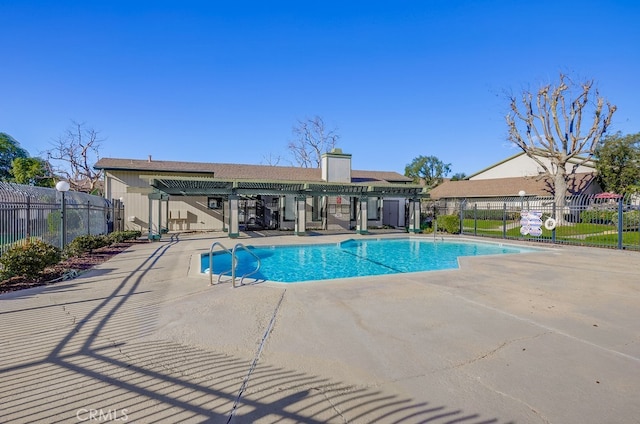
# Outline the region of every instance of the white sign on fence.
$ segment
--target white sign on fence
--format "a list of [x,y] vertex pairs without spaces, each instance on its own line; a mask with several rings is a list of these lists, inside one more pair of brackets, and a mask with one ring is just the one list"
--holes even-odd
[[523,235],[539,236],[542,235],[542,211],[530,211],[522,210],[521,213],[520,225],[521,225],[520,233]]

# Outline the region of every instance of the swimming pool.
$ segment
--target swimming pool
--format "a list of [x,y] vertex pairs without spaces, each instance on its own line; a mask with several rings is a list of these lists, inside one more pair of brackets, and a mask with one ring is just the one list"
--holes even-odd
[[[261,267],[258,273],[252,275],[251,278],[286,283],[404,273],[458,268],[458,257],[488,255],[515,254],[533,250],[498,244],[457,241],[445,241],[416,238],[402,238],[400,239],[383,239],[349,240],[336,244],[293,245],[283,246],[251,247],[248,248],[261,259]],[[236,275],[241,276],[254,270],[256,266],[256,259],[248,252],[240,250],[237,254],[238,264]],[[231,258],[228,253],[214,252],[214,274],[225,272],[231,269]],[[201,273],[208,273],[209,263],[209,254],[202,254],[200,267]]]

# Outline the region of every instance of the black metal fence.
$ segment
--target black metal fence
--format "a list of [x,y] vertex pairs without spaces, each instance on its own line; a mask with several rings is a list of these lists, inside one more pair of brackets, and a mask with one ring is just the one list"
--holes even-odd
[[636,250],[640,250],[640,196],[636,195],[623,196],[609,193],[592,195],[572,196],[566,198],[564,205],[558,206],[552,197],[522,196],[495,198],[470,198],[434,201],[427,202],[423,211],[427,222],[434,222],[437,215],[457,215],[460,219],[460,233],[469,235],[541,242]]
[[124,209],[122,203],[117,201],[110,202],[101,197],[78,192],[69,192],[63,193],[51,188],[36,187],[0,182],[0,255],[13,245],[22,244],[31,239],[38,239],[61,248],[80,235],[93,235],[106,234],[115,230],[123,230],[123,219]]

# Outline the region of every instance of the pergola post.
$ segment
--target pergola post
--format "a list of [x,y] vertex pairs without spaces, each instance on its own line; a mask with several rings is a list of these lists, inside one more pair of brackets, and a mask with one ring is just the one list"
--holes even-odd
[[163,231],[164,229],[166,233],[167,232],[169,231],[169,197],[167,194],[165,202],[165,226],[163,227]]
[[[159,192],[156,192],[148,194],[148,240],[160,240],[162,233],[162,204],[165,200],[165,206],[168,212],[168,201],[169,195],[164,193]],[[154,234],[153,228],[154,224],[153,219],[153,203],[154,199],[158,201],[157,222],[157,234]],[[168,218],[167,220],[167,226],[168,224]]]
[[296,210],[294,234],[297,235],[306,235],[306,195],[297,195],[295,198]]
[[239,204],[239,199],[237,194],[229,194],[229,238],[239,238],[239,212],[238,208]]
[[148,240],[153,240],[153,233],[152,229],[153,223],[153,200],[151,195],[149,195],[148,200]]
[[356,228],[356,233],[361,235],[368,234],[368,197],[363,196],[358,199],[357,217]]
[[162,211],[163,197],[162,194],[158,200],[158,212],[157,235],[158,239],[160,239],[162,234]]

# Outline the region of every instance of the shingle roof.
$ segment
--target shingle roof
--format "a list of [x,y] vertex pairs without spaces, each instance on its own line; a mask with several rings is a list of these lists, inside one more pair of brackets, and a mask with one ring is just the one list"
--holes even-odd
[[[549,196],[553,194],[551,181],[547,178],[531,177],[513,177],[509,178],[505,178],[474,180],[446,181],[434,188],[429,193],[430,197],[435,200],[443,198],[493,197],[508,196],[518,196],[519,191],[524,190],[528,195]],[[569,194],[579,194],[585,191],[595,179],[595,173],[580,173],[570,177],[568,183],[568,188]]]
[[[190,162],[151,160],[146,160],[111,158],[102,158],[93,167],[97,169],[160,172],[193,173],[202,174],[213,173],[215,178],[226,179],[266,180],[279,181],[297,181],[322,182],[322,177],[320,168],[310,168],[258,165],[218,163]],[[411,183],[412,179],[395,172],[383,171],[368,171],[352,170],[351,174],[353,183],[364,182],[382,182]]]

